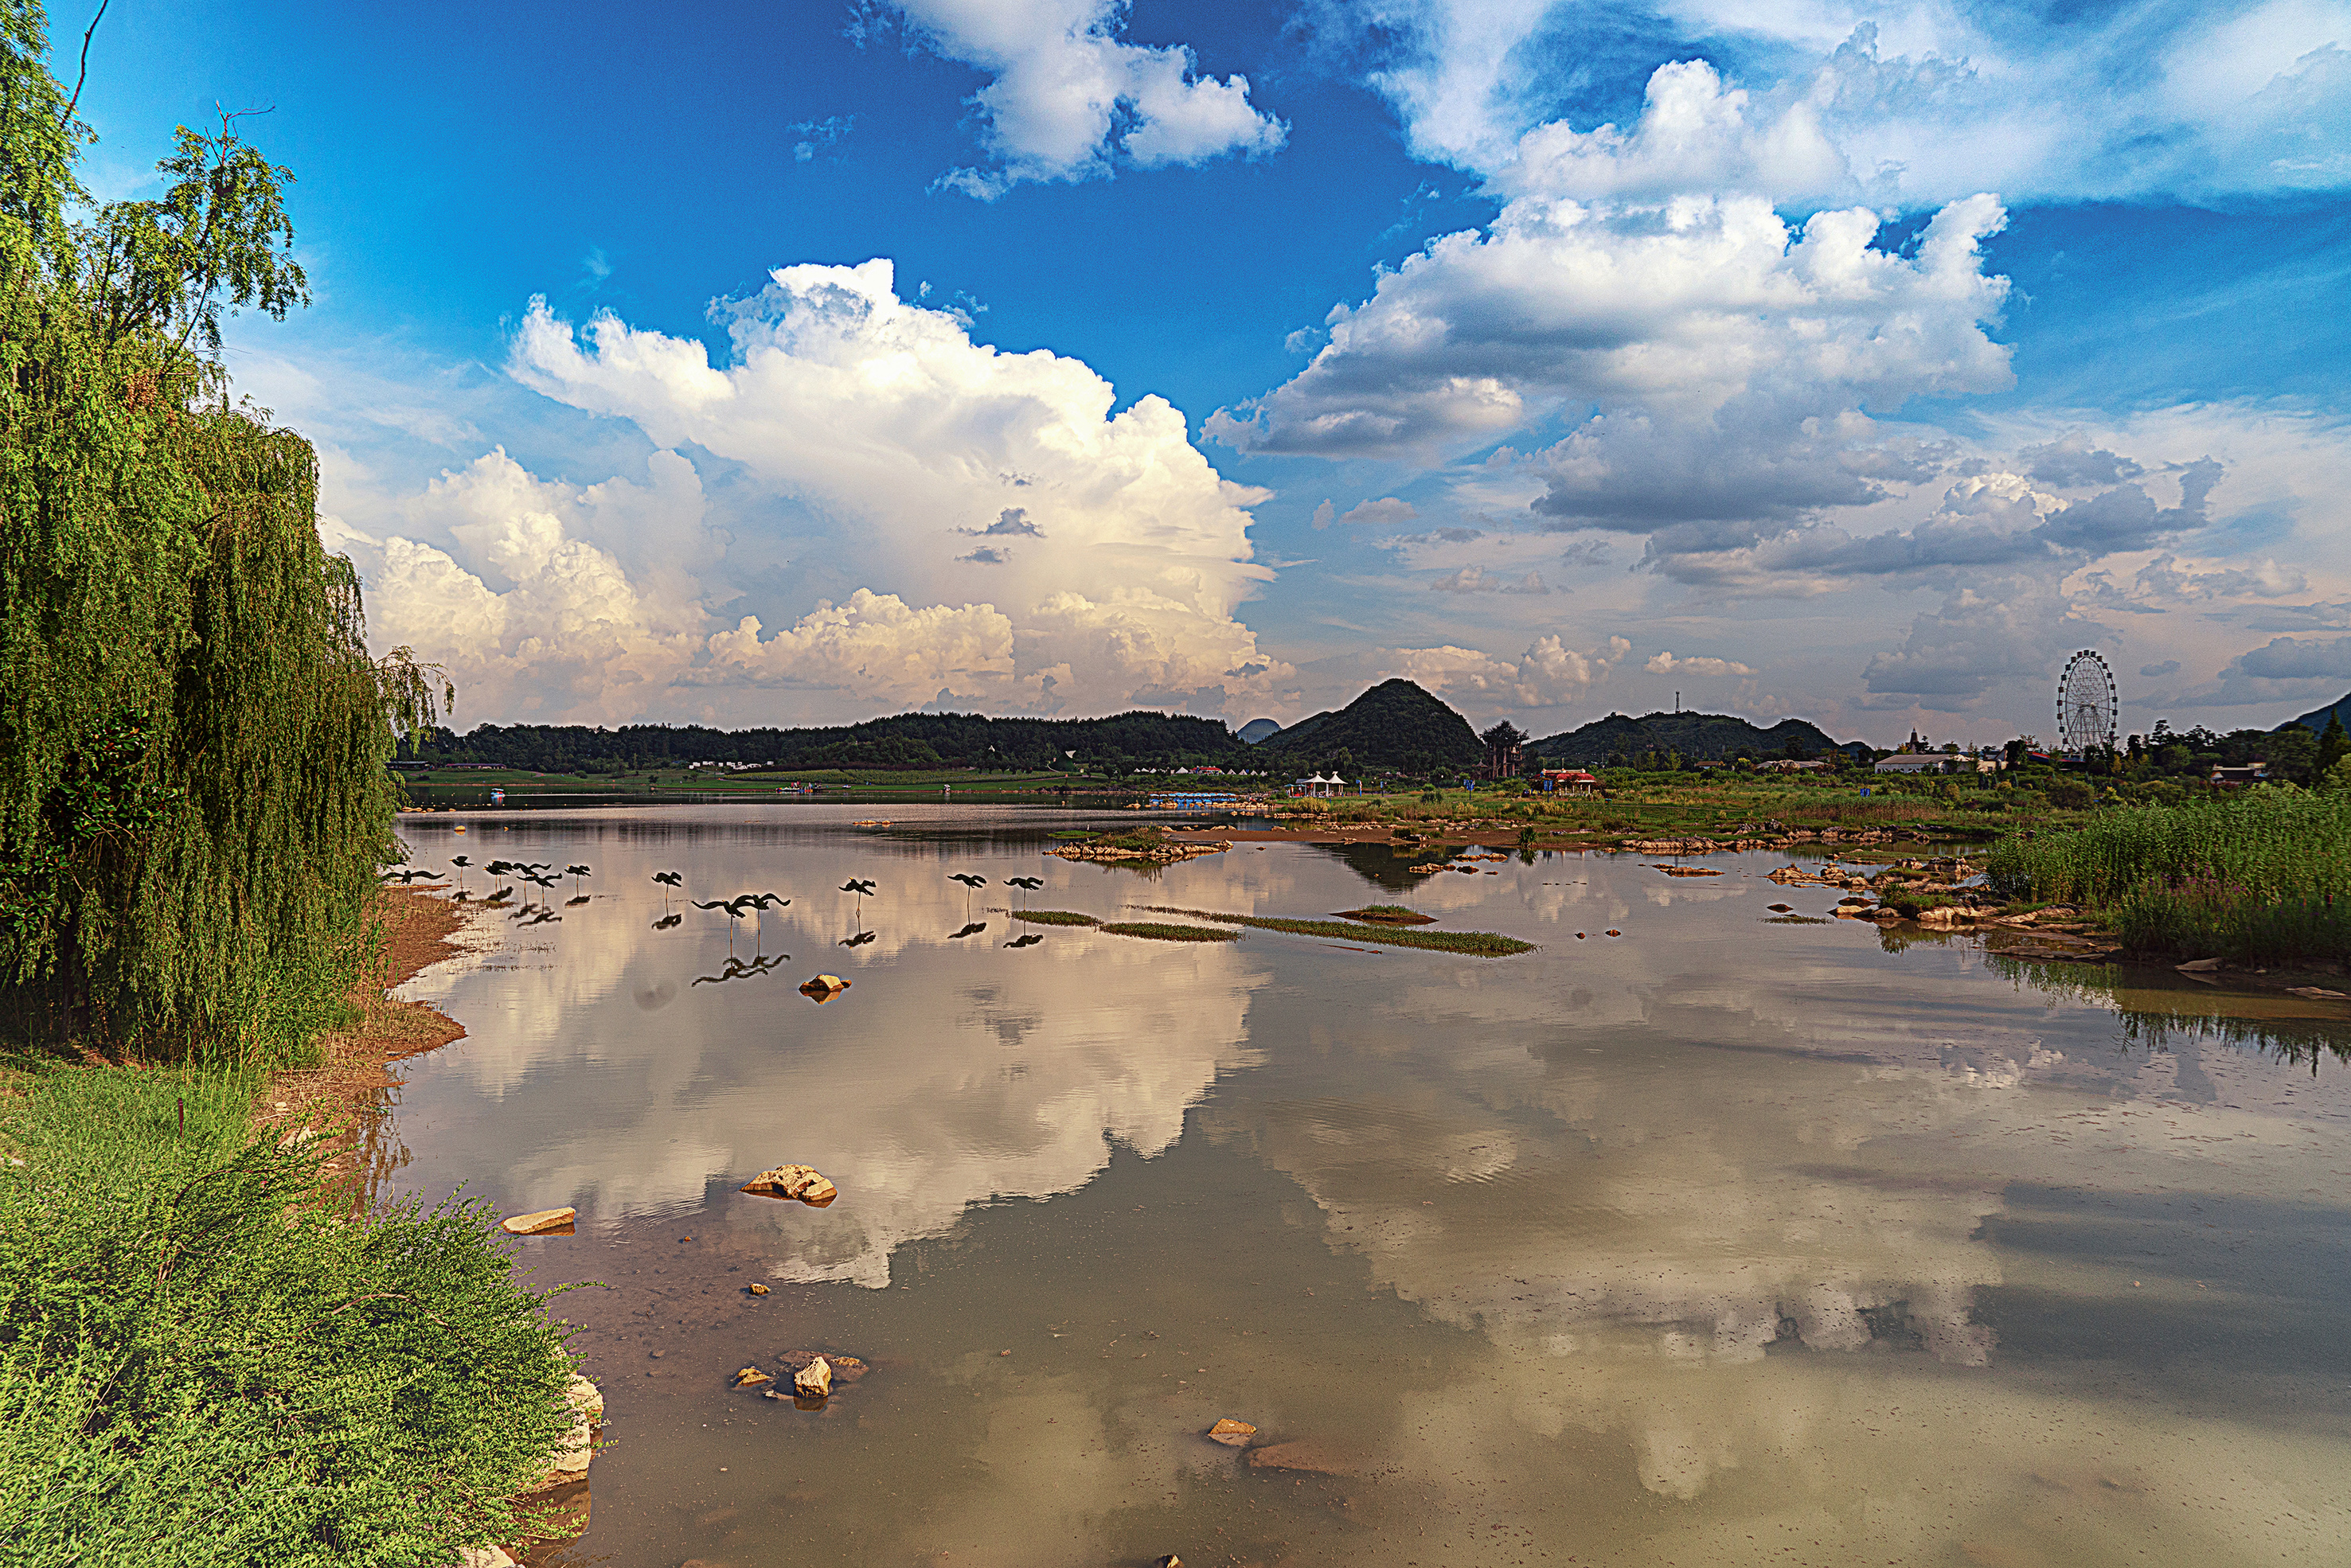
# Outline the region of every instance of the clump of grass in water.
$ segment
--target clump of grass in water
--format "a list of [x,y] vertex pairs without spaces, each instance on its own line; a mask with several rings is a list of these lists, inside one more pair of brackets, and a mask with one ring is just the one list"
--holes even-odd
[[2075,904],[2098,911],[2129,949],[2154,954],[2218,956],[2246,962],[2326,962],[2351,958],[2351,795],[2262,787],[2222,800],[2109,810],[2077,828],[2001,842],[1988,860],[1989,881],[2008,898]]
[[1317,920],[1242,915],[1170,906],[1142,906],[1159,913],[1176,914],[1255,928],[1342,940],[1419,948],[1487,957],[1509,956],[1534,950],[1535,945],[1497,933],[1435,931],[1394,928],[1334,920]]
[[1109,934],[1157,940],[1186,942],[1222,942],[1238,940],[1241,935],[1238,931],[1155,922],[1116,922],[1102,924],[1098,929]]
[[1017,909],[1008,912],[1012,919],[1053,925],[1072,926],[1093,925],[1099,924],[1096,916],[1077,912],[1049,910]]
[[1435,923],[1436,918],[1407,906],[1390,904],[1374,904],[1339,913],[1339,918],[1373,924],[1395,925],[1422,925]]
[[454,1562],[462,1549],[527,1535],[528,1524],[508,1500],[535,1477],[567,1427],[565,1331],[514,1277],[483,1205],[407,1203],[352,1220],[319,1179],[318,1155],[286,1149],[246,1124],[258,1072],[68,1068],[27,1061],[13,1075],[0,1139],[25,1166],[0,1166],[0,1539],[33,1550],[26,1561],[131,1562],[165,1554],[193,1568],[275,1563]]

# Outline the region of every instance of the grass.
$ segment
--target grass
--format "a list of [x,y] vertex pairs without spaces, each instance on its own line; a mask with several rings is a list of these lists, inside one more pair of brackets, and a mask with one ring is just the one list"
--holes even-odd
[[1158,940],[1184,942],[1222,942],[1238,940],[1241,935],[1239,931],[1156,922],[1116,922],[1103,924],[1099,927],[1103,933]]
[[1051,910],[1017,909],[1008,912],[1012,919],[1052,925],[1070,926],[1093,925],[1099,924],[1097,916],[1077,912]]
[[515,1278],[482,1205],[406,1203],[356,1218],[321,1180],[318,1158],[253,1133],[246,1118],[263,1077],[251,1068],[181,1071],[80,1067],[20,1057],[7,1067],[0,1115],[0,1564],[441,1564],[461,1550],[529,1533],[510,1500],[564,1433],[565,1333]]
[[1435,923],[1435,918],[1407,906],[1393,904],[1374,904],[1339,913],[1339,918],[1373,924],[1394,925],[1422,925]]
[[2005,841],[1989,857],[1989,881],[2005,898],[2071,904],[2096,913],[2129,950],[2152,955],[2221,957],[2243,963],[2341,963],[2351,959],[2351,795],[2313,795],[2290,788],[2261,788],[2222,800],[2109,810],[2070,831]]
[[1353,942],[1364,942],[1489,957],[1509,956],[1534,950],[1535,945],[1496,933],[1434,931],[1387,928],[1337,920],[1317,920],[1242,915],[1168,906],[1143,906],[1158,913],[1175,914],[1249,927]]

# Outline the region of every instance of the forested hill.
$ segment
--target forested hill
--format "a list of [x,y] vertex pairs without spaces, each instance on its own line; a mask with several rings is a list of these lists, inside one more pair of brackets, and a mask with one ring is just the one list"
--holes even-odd
[[[1579,767],[1605,766],[1614,759],[1635,762],[1649,751],[1677,753],[1684,761],[1722,760],[1745,756],[1758,759],[1788,756],[1792,743],[1803,758],[1820,758],[1841,745],[1810,722],[1788,717],[1765,729],[1735,716],[1685,712],[1657,712],[1637,718],[1614,714],[1570,732],[1530,743],[1528,752],[1556,764]],[[1847,750],[1861,743],[1844,743]]]
[[1327,710],[1301,720],[1257,743],[1258,753],[1279,755],[1284,767],[1358,768],[1384,768],[1423,774],[1479,764],[1485,753],[1465,717],[1409,680],[1395,679],[1371,688],[1342,710]]
[[2316,732],[2324,732],[2332,716],[2339,716],[2347,728],[2351,728],[2351,693],[2346,693],[2341,699],[2287,722],[2300,725]]
[[1252,754],[1221,720],[1136,710],[1110,717],[1072,720],[992,718],[976,715],[909,713],[844,727],[725,730],[695,726],[628,726],[614,729],[572,726],[482,726],[463,736],[436,728],[420,750],[401,749],[404,760],[493,764],[546,771],[597,771],[704,762],[772,764],[785,768],[1040,768],[1069,759],[1113,767],[1161,767],[1191,762],[1245,763]]

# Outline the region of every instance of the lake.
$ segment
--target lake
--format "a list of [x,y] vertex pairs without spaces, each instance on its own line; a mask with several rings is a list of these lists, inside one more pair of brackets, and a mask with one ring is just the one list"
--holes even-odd
[[[594,868],[545,907],[476,913],[478,955],[406,987],[465,1026],[465,1040],[406,1063],[381,1142],[386,1194],[580,1209],[578,1234],[517,1242],[538,1283],[597,1281],[557,1303],[611,1409],[583,1535],[535,1564],[1143,1564],[1173,1552],[1189,1564],[2339,1564],[2351,1540],[2351,1008],[2155,972],[2016,966],[1959,936],[1906,941],[1826,914],[1835,895],[1765,880],[1785,854],[1709,857],[1720,877],[1668,877],[1630,855],[1547,855],[1416,878],[1384,850],[1249,843],[1153,873],[1053,859],[1050,833],[1135,818],[902,805],[887,828],[852,826],[871,807],[801,805],[412,816],[400,824],[419,866],[499,857]],[[1540,950],[1493,960],[1249,930],[1238,942],[1177,945],[1014,920],[1020,905],[1139,919],[1135,905],[1319,917],[1372,902],[1409,903],[1450,929],[1505,931]],[[806,1349],[858,1356],[871,1370],[816,1409],[728,1386],[735,1372]],[[824,1209],[737,1191],[780,1163],[813,1165],[841,1188]],[[773,890],[789,905],[737,923],[652,883],[672,869],[695,900]],[[820,971],[853,983],[821,1007],[795,988]],[[1246,1450],[1202,1436],[1222,1416],[1256,1427]]]

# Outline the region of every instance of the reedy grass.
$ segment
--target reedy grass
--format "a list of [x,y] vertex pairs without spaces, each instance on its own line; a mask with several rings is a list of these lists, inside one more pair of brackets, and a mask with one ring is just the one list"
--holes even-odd
[[2269,786],[2220,800],[2110,810],[2070,831],[2002,841],[1988,859],[1991,887],[2007,898],[2074,904],[2099,913],[2128,949],[2150,954],[2218,956],[2243,962],[2340,962],[2351,957],[2351,797]]
[[246,1066],[181,1071],[69,1067],[17,1058],[0,1104],[0,1143],[15,1164],[0,1165],[0,1566],[398,1564],[440,1568],[460,1550],[528,1533],[510,1498],[534,1477],[566,1427],[564,1332],[514,1277],[482,1204],[407,1202],[356,1218],[321,1183],[318,1157],[251,1132],[246,1117],[262,1075]]
[[1077,912],[1051,910],[1016,909],[1008,912],[1012,919],[1052,925],[1070,926],[1093,925],[1100,923],[1096,916]]
[[1149,939],[1183,942],[1222,942],[1238,940],[1241,933],[1238,931],[1159,922],[1114,922],[1100,925],[1099,929],[1108,934]]
[[1250,927],[1345,941],[1426,949],[1484,957],[1504,957],[1534,950],[1535,945],[1497,933],[1439,931],[1392,927],[1338,920],[1316,920],[1243,915],[1170,906],[1145,905],[1145,909]]

